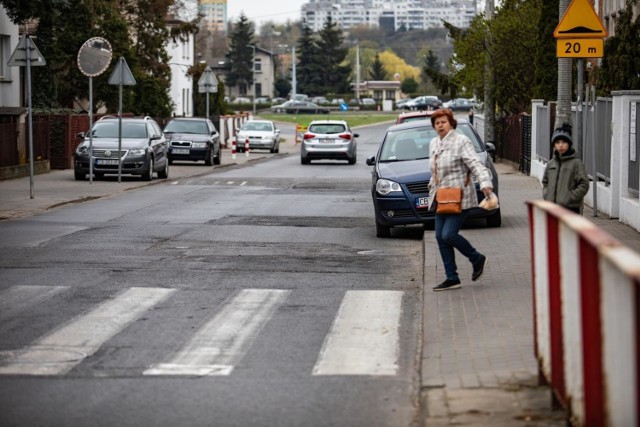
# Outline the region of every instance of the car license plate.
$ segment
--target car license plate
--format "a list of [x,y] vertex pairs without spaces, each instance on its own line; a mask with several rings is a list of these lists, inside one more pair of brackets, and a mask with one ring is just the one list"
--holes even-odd
[[420,198],[416,198],[416,207],[417,209],[421,209],[428,208],[429,200],[429,198],[427,197],[418,197]]
[[190,152],[190,150],[189,149],[177,148],[173,148],[172,150],[172,154],[189,154]]
[[100,159],[96,160],[96,162],[97,165],[117,165],[119,164],[119,160],[115,159]]
[[323,143],[331,143],[334,141],[331,139],[320,139],[320,142]]

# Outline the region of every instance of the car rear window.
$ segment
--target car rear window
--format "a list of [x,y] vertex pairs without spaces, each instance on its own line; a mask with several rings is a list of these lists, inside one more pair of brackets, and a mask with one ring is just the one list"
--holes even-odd
[[338,134],[343,132],[346,130],[344,125],[340,124],[313,124],[309,127],[308,131],[312,133],[321,134]]
[[171,120],[167,125],[164,131],[172,133],[185,133],[204,134],[208,133],[208,127],[204,121],[193,121]]
[[272,127],[270,123],[258,122],[245,122],[244,127],[243,125],[243,130],[250,131],[271,131]]
[[[93,128],[92,135],[93,138],[118,138],[119,125],[117,121],[110,122],[96,123]],[[126,122],[122,122],[122,138],[147,138],[146,124],[142,122],[138,123]]]

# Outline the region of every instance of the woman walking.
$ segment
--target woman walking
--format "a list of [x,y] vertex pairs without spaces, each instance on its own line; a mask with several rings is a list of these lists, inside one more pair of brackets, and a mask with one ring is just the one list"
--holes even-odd
[[456,249],[470,261],[473,267],[472,281],[478,280],[482,275],[487,264],[487,258],[476,250],[459,232],[471,208],[478,207],[478,201],[475,186],[470,178],[472,174],[480,184],[481,190],[487,198],[492,196],[493,189],[491,172],[482,163],[477,156],[472,143],[469,138],[455,130],[457,123],[450,109],[438,109],[431,117],[431,122],[438,135],[430,142],[430,153],[432,178],[430,182],[430,204],[434,202],[439,188],[448,187],[463,187],[462,204],[462,212],[458,214],[435,214],[435,233],[446,276],[445,280],[433,288],[434,291],[440,291],[461,288],[461,282],[458,275],[454,249]]

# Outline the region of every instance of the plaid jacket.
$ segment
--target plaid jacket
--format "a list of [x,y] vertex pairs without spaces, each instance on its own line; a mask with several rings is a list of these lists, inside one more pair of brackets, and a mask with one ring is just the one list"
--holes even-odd
[[468,137],[453,130],[441,141],[437,136],[430,143],[431,172],[434,173],[434,162],[437,162],[438,184],[432,176],[430,183],[430,206],[435,199],[435,195],[439,187],[464,187],[462,205],[462,209],[469,209],[478,206],[478,200],[472,178],[465,188],[464,184],[468,171],[471,170],[471,177],[476,179],[480,184],[480,188],[492,187],[492,174],[482,163],[478,157],[471,142]]

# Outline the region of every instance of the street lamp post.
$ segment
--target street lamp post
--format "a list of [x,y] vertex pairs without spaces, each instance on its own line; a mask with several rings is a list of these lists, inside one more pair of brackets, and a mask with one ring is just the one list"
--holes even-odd
[[255,71],[256,49],[255,45],[247,45],[247,47],[251,47],[253,51],[252,60],[252,83],[253,105],[253,114],[255,117],[256,113],[256,86]]

